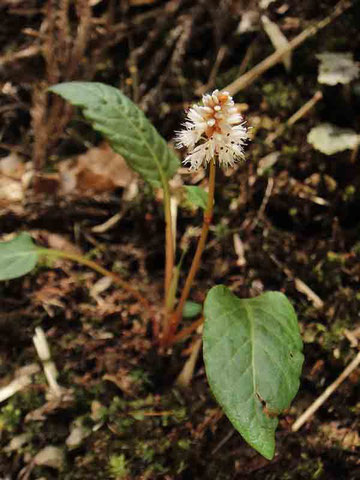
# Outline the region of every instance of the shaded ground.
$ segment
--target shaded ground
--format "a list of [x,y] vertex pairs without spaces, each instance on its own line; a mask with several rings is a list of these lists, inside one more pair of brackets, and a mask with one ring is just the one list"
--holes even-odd
[[[235,98],[242,106],[255,135],[248,149],[248,161],[230,176],[218,175],[214,226],[193,297],[201,301],[213,283],[226,283],[240,296],[253,296],[264,290],[278,289],[286,292],[297,310],[305,344],[305,363],[300,391],[289,413],[281,421],[277,436],[277,456],[268,463],[244,444],[212,399],[200,359],[190,391],[182,392],[172,386],[186,359],[182,343],[171,357],[157,358],[149,328],[143,324],[140,306],[111,286],[95,296],[91,291],[97,275],[65,262],[40,267],[26,278],[0,284],[1,298],[0,329],[0,371],[2,387],[12,381],[16,369],[38,361],[31,341],[35,326],[41,325],[48,335],[61,384],[69,391],[63,404],[46,403],[46,382],[41,372],[35,375],[33,384],[0,406],[0,472],[5,478],[88,479],[126,478],[213,479],[359,479],[359,372],[355,372],[296,435],[290,432],[292,422],[342,371],[355,354],[359,328],[360,186],[357,155],[349,151],[329,157],[313,150],[305,139],[310,128],[324,120],[359,131],[359,83],[346,88],[318,86],[316,53],[327,51],[351,51],[359,61],[359,2],[353,8],[294,52],[292,72],[286,73],[280,64]],[[220,48],[227,47],[216,77],[216,85],[221,88],[271,53],[273,49],[263,30],[236,34],[241,17],[256,6],[249,2],[155,2],[143,7],[121,7],[115,2],[95,2],[91,15],[83,2],[78,2],[79,16],[71,6],[69,43],[74,42],[66,76],[61,60],[49,59],[49,51],[59,56],[61,36],[51,34],[51,21],[62,22],[57,3],[28,2],[4,1],[0,7],[3,23],[0,59],[2,124],[0,146],[3,158],[16,151],[24,163],[33,160],[41,172],[56,174],[60,161],[83,151],[100,140],[82,122],[59,106],[47,106],[44,85],[67,79],[94,79],[119,86],[141,105],[165,137],[171,140],[183,117],[183,106],[194,100],[194,92],[207,82]],[[88,198],[35,193],[30,187],[21,203],[2,200],[1,232],[24,230],[31,231],[40,243],[55,245],[61,237],[151,291],[150,297],[160,302],[163,228],[161,204],[140,180],[136,197],[124,201],[122,188]],[[335,2],[274,2],[270,5],[266,15],[279,24],[289,39],[304,29],[310,21],[328,16]],[[265,140],[321,87],[325,98],[304,118],[268,145]],[[48,444],[58,446],[65,452],[61,471],[41,466],[31,466],[31,459]],[[201,213],[183,209],[179,214],[179,238],[189,225],[199,226]],[[74,421],[81,423],[87,435],[75,449],[65,445]],[[94,233],[91,227],[103,223],[120,209],[124,215],[114,227],[102,233]],[[294,278],[300,279],[323,301],[321,308],[298,288]],[[238,266],[233,234],[239,234],[245,250],[245,265]],[[272,152],[279,152],[276,163],[260,175],[258,162]],[[27,442],[10,452],[5,450],[12,438],[27,432]],[[38,52],[18,59],[14,52],[45,45],[45,56]],[[85,34],[86,41],[77,33],[78,18]]]

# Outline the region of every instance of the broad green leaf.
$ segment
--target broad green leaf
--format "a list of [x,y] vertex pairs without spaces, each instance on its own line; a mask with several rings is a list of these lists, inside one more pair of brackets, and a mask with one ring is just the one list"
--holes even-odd
[[186,318],[192,318],[198,315],[202,312],[202,305],[198,303],[191,301],[187,301],[184,306],[183,313],[183,317]]
[[200,207],[205,210],[207,206],[208,193],[203,189],[201,187],[195,186],[185,186],[187,196],[186,197],[188,202],[198,207]]
[[249,299],[238,299],[226,286],[216,286],[209,291],[204,306],[205,322],[203,338],[204,344],[204,358],[207,376],[213,394],[234,426],[251,446],[268,459],[273,459],[275,448],[275,432],[278,422],[277,416],[288,407],[298,390],[303,360],[302,344],[296,315],[292,306],[285,296],[278,292],[268,292],[258,297]]
[[115,151],[123,156],[130,167],[138,173],[153,186],[158,187],[174,175],[179,166],[179,162],[174,152],[168,148],[166,143],[140,109],[118,89],[101,83],[91,82],[69,82],[53,86],[48,90],[59,95],[74,105],[81,108],[84,116],[91,124],[94,129],[102,133]]
[[35,267],[38,260],[38,251],[36,245],[34,244],[30,235],[26,233],[22,233],[18,236],[10,241],[0,243],[0,280],[7,280],[19,277],[24,275],[31,271]]

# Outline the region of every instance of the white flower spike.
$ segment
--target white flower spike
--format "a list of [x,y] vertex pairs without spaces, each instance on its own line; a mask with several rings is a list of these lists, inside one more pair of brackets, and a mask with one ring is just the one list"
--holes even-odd
[[211,94],[203,95],[203,106],[198,105],[194,105],[189,109],[184,126],[186,128],[176,134],[177,148],[187,147],[188,154],[183,163],[190,164],[190,170],[197,170],[201,165],[205,165],[213,159],[217,159],[220,165],[226,167],[230,166],[233,167],[236,162],[244,159],[244,146],[248,138],[247,129],[243,121],[243,117],[239,114],[229,93],[225,91],[220,92],[216,90]]

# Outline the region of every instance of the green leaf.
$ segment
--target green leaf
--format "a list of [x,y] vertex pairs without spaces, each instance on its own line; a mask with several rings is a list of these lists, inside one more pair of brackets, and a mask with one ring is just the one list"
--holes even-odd
[[268,292],[252,299],[239,299],[226,287],[221,285],[212,288],[207,295],[204,308],[205,322],[203,338],[204,344],[204,358],[207,376],[212,392],[234,426],[248,443],[267,459],[273,459],[275,448],[275,432],[278,422],[277,416],[288,407],[298,390],[303,360],[302,344],[296,315],[292,306],[285,296],[278,292]]
[[84,116],[91,124],[94,129],[102,133],[116,152],[122,155],[130,167],[137,172],[148,182],[153,186],[158,187],[174,175],[179,166],[179,160],[173,151],[169,149],[165,141],[138,107],[118,89],[101,83],[91,82],[69,82],[53,86],[48,90],[59,95],[74,105],[81,108]]
[[22,276],[33,270],[37,263],[38,259],[38,250],[35,244],[34,244],[30,235],[26,233],[22,233],[18,236],[10,241],[0,243],[0,280],[8,280]]
[[183,317],[186,318],[192,318],[198,315],[202,312],[202,305],[198,303],[191,301],[187,301],[184,306],[183,313]]
[[208,194],[205,190],[200,187],[196,186],[185,186],[187,197],[187,201],[196,206],[201,208],[205,210],[207,206]]

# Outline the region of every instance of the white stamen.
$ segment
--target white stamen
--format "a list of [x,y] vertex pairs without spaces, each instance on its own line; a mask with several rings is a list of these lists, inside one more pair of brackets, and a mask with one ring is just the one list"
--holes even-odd
[[212,108],[206,106],[202,107],[202,109],[203,111],[208,113],[212,113]]

